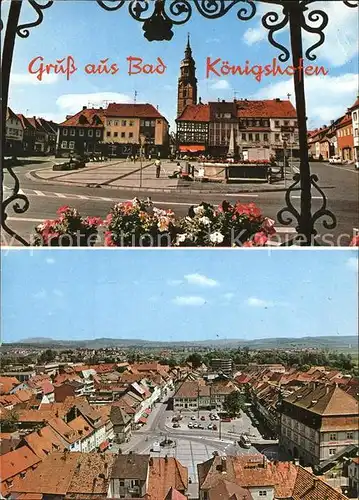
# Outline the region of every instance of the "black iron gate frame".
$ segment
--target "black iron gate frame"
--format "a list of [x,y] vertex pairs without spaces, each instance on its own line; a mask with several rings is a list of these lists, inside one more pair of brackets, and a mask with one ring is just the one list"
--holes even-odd
[[[307,135],[307,126],[304,69],[301,63],[304,59],[302,37],[303,31],[316,35],[319,39],[305,51],[305,57],[312,62],[316,59],[315,50],[324,44],[325,38],[324,31],[329,21],[328,13],[313,6],[319,0],[86,0],[95,2],[103,9],[113,12],[127,6],[129,14],[135,20],[143,23],[144,36],[149,41],[161,41],[173,39],[173,26],[185,24],[192,16],[195,11],[205,18],[211,20],[220,18],[236,8],[238,20],[247,21],[253,19],[257,12],[257,4],[265,4],[276,9],[263,14],[261,21],[264,28],[268,30],[268,42],[280,51],[278,59],[282,62],[287,62],[292,54],[292,64],[295,69],[294,82],[299,138],[300,164],[299,173],[293,176],[293,183],[287,190],[285,196],[286,206],[277,213],[278,221],[284,225],[291,225],[295,218],[297,234],[290,243],[304,246],[317,245],[315,225],[320,218],[325,229],[331,230],[336,227],[336,217],[327,207],[327,200],[325,194],[318,184],[318,177],[310,171]],[[1,20],[1,31],[5,30],[2,55],[2,149],[4,153],[6,122],[10,76],[16,36],[27,38],[30,34],[30,30],[43,22],[44,11],[60,0],[6,0],[10,3],[6,27]],[[5,167],[15,183],[11,195],[2,200],[1,223],[3,230],[20,243],[27,246],[31,244],[7,225],[7,210],[10,205],[16,214],[24,214],[30,206],[28,198],[20,192],[20,182],[11,166],[4,167],[4,160],[2,155],[1,178],[2,184]],[[21,7],[24,2],[30,4],[38,17],[32,22],[20,24]],[[290,36],[290,50],[276,40],[277,33],[289,27]],[[321,207],[312,214],[311,198],[312,186],[321,195]],[[295,208],[291,199],[293,191],[300,188],[300,212]],[[338,1],[350,8],[358,8],[358,0],[327,0],[329,2]]]

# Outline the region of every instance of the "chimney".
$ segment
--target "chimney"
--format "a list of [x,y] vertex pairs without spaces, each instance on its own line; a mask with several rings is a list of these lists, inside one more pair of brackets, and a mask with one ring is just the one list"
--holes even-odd
[[228,473],[227,472],[227,466],[226,457],[221,457],[221,470],[222,474]]
[[85,110],[87,109],[87,106],[83,106],[82,109]]
[[150,467],[153,466],[153,457],[150,457],[149,461],[149,465]]
[[202,100],[200,96],[199,98],[199,104],[201,105],[202,104]]
[[294,461],[293,460],[295,466],[299,466],[300,464],[299,459],[295,458]]
[[266,469],[268,464],[267,463],[267,458],[264,454],[263,457],[263,468]]
[[168,457],[166,454],[165,458],[165,462],[168,463]]

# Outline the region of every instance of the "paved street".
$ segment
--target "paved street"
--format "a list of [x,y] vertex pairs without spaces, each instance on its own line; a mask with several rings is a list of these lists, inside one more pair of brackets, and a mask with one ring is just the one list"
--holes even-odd
[[[35,164],[14,168],[20,179],[21,188],[30,200],[30,208],[24,215],[9,212],[9,224],[28,239],[33,231],[34,226],[45,219],[55,217],[56,209],[60,206],[66,204],[77,207],[81,214],[105,217],[113,203],[130,199],[136,195],[140,197],[151,196],[153,201],[161,208],[171,208],[180,215],[186,214],[190,206],[203,200],[211,203],[218,204],[224,199],[231,201],[256,202],[266,216],[276,219],[277,213],[285,204],[283,191],[273,192],[234,193],[230,192],[216,193],[178,192],[174,189],[170,192],[149,192],[144,189],[132,191],[124,188],[90,187],[62,184],[55,179],[44,181],[30,176],[29,172],[40,168],[49,173],[49,164]],[[312,172],[318,175],[320,185],[323,189],[328,199],[328,209],[333,211],[337,218],[337,227],[332,231],[327,231],[319,220],[316,227],[320,235],[324,238],[325,232],[329,234],[322,243],[328,245],[347,245],[353,235],[353,229],[358,227],[358,175],[353,166],[338,166],[321,163],[312,163]],[[313,212],[319,209],[321,205],[321,196],[313,189]],[[9,193],[13,184],[10,175],[5,172],[5,193]],[[292,196],[294,205],[299,209],[300,195],[299,191]],[[1,240],[3,245],[11,245],[11,239],[4,233]],[[295,221],[289,230],[288,239],[293,235]],[[132,178],[131,185],[140,185]],[[131,175],[139,175],[138,171]],[[56,174],[64,175],[64,171]],[[287,228],[282,230],[287,234]]]
[[[154,456],[173,456],[179,459],[184,466],[188,467],[191,484],[190,491],[197,492],[197,464],[211,458],[214,452],[224,455],[233,455],[256,454],[261,451],[271,458],[277,458],[277,442],[263,440],[259,432],[252,424],[248,416],[244,413],[237,419],[227,422],[212,421],[219,427],[217,431],[208,430],[207,425],[212,422],[209,418],[209,411],[200,411],[198,418],[198,412],[183,412],[183,417],[180,422],[181,428],[173,428],[172,418],[179,413],[167,409],[167,403],[157,403],[149,416],[147,423],[138,431],[134,431],[131,440],[127,443],[119,445],[114,444],[109,452],[118,452],[119,448],[124,453],[130,452],[150,454]],[[253,445],[248,449],[242,448],[238,443],[238,439],[243,432],[250,436]],[[205,429],[188,429],[188,422],[192,421],[191,416],[204,425]],[[151,451],[155,442],[164,442],[165,439],[170,440],[171,444],[167,446],[162,446],[160,452]],[[199,418],[205,417],[204,421]]]

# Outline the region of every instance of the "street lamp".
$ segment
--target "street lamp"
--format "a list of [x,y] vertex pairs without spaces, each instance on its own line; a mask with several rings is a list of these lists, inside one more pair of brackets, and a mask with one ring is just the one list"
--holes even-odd
[[140,142],[140,188],[142,188],[143,166],[143,147],[145,143],[146,139],[146,137],[144,134],[140,134],[140,138],[139,136]]

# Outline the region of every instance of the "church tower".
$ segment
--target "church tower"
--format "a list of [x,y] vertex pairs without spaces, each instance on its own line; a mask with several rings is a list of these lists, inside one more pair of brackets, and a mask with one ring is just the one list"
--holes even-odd
[[178,84],[177,117],[181,114],[187,104],[197,104],[197,86],[196,71],[195,62],[192,56],[192,50],[190,46],[189,34],[187,44],[185,51],[185,58],[182,60],[180,68],[180,76],[178,82]]

